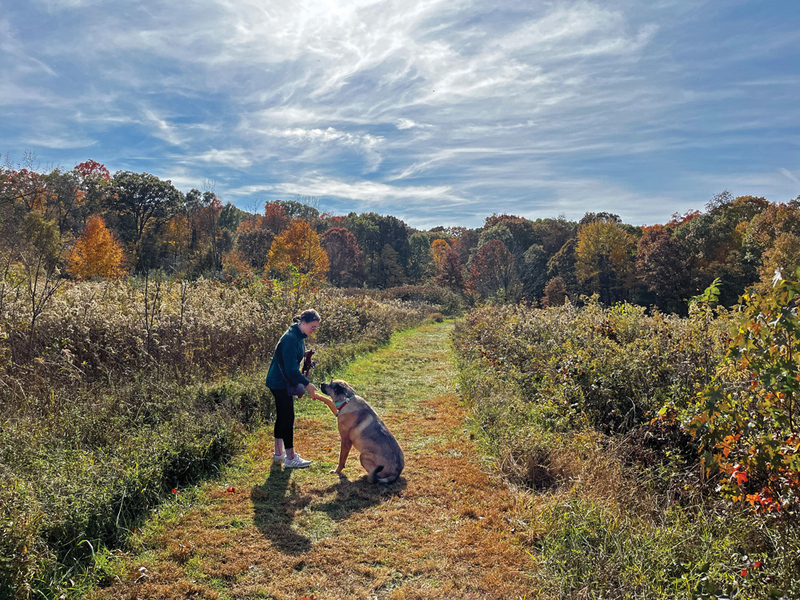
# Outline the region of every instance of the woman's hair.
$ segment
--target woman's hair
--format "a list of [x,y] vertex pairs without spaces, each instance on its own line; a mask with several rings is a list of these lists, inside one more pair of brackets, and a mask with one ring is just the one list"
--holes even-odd
[[301,313],[300,315],[293,317],[293,322],[296,323],[303,322],[301,323],[320,322],[320,317],[316,310],[312,309],[308,309]]

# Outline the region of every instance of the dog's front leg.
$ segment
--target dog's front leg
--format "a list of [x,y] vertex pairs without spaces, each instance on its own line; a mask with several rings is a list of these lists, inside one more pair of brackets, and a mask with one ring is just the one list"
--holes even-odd
[[338,466],[334,473],[337,474],[341,474],[350,451],[352,446],[352,442],[348,439],[342,438],[341,443],[340,453]]

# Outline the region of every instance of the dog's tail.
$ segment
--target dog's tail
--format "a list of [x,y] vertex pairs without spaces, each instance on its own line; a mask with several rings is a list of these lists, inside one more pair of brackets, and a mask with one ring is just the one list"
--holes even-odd
[[378,477],[378,473],[384,469],[384,465],[380,465],[375,468],[375,470],[371,473],[369,478],[371,483],[375,483],[379,481],[382,483],[385,481],[381,481]]
[[398,479],[398,476],[391,476],[383,478],[378,478],[378,473],[384,469],[384,465],[379,465],[370,475],[370,479],[371,483],[376,483],[387,484],[392,483]]

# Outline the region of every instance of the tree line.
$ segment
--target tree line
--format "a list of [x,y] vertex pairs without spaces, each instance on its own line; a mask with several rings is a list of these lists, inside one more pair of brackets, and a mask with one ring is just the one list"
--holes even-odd
[[546,307],[596,293],[607,306],[620,301],[656,306],[664,311],[684,313],[689,299],[720,278],[720,302],[731,305],[748,285],[769,285],[776,269],[794,271],[800,264],[800,197],[786,203],[773,203],[761,197],[718,194],[701,210],[674,215],[668,223],[645,226],[626,225],[612,212],[588,212],[577,222],[562,217],[531,219],[505,214],[488,216],[481,228],[435,227],[429,230],[414,229],[398,218],[373,212],[340,216],[322,213],[310,203],[293,200],[265,201],[262,212],[254,214],[222,201],[212,190],[181,192],[171,182],[147,173],[119,171],[111,175],[104,165],[89,159],[70,170],[55,169],[45,173],[28,165],[0,167],[0,265],[2,292],[23,278],[40,289],[33,296],[44,297],[66,279],[109,278],[146,273],[156,269],[189,278],[221,273],[287,279],[298,273],[338,287],[386,288],[433,283],[456,290],[480,301],[525,302]]

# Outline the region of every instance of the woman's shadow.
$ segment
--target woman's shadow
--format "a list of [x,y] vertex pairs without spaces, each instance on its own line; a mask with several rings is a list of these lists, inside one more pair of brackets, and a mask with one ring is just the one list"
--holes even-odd
[[295,514],[305,508],[312,500],[310,496],[302,496],[296,483],[290,482],[292,469],[285,469],[279,464],[273,464],[266,482],[252,489],[251,496],[254,512],[254,523],[264,535],[271,539],[274,545],[286,554],[297,555],[307,552],[311,547],[311,540],[295,531],[291,526]]
[[402,477],[395,483],[389,485],[371,484],[365,476],[352,481],[341,475],[337,483],[324,489],[313,490],[303,496],[298,486],[290,481],[292,470],[282,468],[281,464],[273,464],[268,477],[264,484],[254,487],[250,493],[254,511],[254,523],[265,536],[269,538],[278,549],[287,554],[298,555],[308,552],[312,545],[311,539],[293,530],[292,523],[296,514],[311,505],[315,496],[326,496],[335,491],[337,497],[327,502],[310,506],[310,510],[325,512],[331,520],[341,521],[356,513],[378,504],[389,498],[400,494],[406,488],[406,480]]

